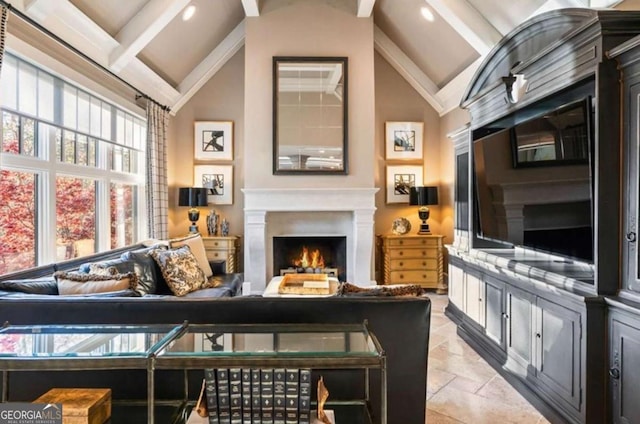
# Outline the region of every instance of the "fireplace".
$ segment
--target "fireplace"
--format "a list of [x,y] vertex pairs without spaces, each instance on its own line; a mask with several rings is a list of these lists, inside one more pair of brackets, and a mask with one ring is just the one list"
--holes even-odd
[[244,268],[245,282],[250,282],[252,293],[261,293],[272,276],[280,275],[279,269],[273,270],[273,238],[285,236],[306,236],[313,235],[336,236],[346,236],[346,255],[345,280],[361,286],[375,285],[373,278],[374,229],[375,195],[378,188],[243,188],[245,199],[244,205],[245,217]]
[[347,236],[275,236],[273,240],[273,269],[275,275],[289,273],[324,273],[335,276],[341,281],[346,281],[347,249]]

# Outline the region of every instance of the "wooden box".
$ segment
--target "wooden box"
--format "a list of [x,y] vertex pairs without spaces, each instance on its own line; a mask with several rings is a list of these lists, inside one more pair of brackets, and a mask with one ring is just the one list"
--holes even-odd
[[63,424],[102,424],[110,418],[111,414],[111,389],[95,388],[53,388],[34,401],[34,403],[62,403]]
[[324,295],[328,295],[335,291],[335,287],[331,283],[327,274],[317,274],[301,273],[299,274],[285,274],[282,279],[278,291],[279,294],[293,294]]

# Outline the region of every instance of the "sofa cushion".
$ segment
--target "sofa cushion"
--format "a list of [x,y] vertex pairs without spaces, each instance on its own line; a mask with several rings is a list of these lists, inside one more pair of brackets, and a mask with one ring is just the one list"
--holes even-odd
[[75,272],[56,272],[54,275],[57,281],[58,287],[58,291],[60,295],[82,295],[99,293],[114,292],[126,290],[136,290],[138,278],[135,273],[108,275],[100,275]]
[[195,257],[187,244],[176,249],[164,250],[157,249],[150,252],[151,256],[155,259],[159,266],[166,282],[176,296],[183,296],[187,293],[207,287],[207,280]]
[[204,244],[200,234],[195,234],[187,237],[175,239],[170,239],[169,244],[170,248],[174,249],[185,245],[189,246],[192,253],[196,259],[206,278],[213,276],[213,272],[208,260]]
[[58,294],[58,289],[56,279],[52,277],[46,277],[30,279],[24,279],[0,281],[0,290],[10,292],[15,292],[33,294],[56,295]]
[[130,261],[133,266],[133,270],[138,277],[138,291],[142,294],[172,294],[163,276],[158,264],[150,254],[151,251],[158,249],[166,249],[166,247],[156,245],[150,247],[126,252],[122,254],[121,258],[125,261]]

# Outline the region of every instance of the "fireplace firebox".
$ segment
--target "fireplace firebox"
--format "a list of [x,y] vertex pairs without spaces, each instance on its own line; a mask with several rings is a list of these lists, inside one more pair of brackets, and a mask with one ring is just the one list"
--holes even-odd
[[346,267],[347,261],[347,241],[346,236],[275,236],[273,240],[274,275],[282,275],[289,273],[324,273],[335,276],[341,281],[346,281],[347,271]]

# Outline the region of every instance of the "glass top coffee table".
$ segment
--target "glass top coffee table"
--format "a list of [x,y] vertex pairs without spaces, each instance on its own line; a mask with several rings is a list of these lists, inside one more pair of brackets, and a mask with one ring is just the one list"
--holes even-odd
[[36,326],[6,326],[0,330],[0,369],[2,373],[2,401],[6,403],[9,393],[9,372],[22,371],[55,371],[121,369],[147,369],[147,382],[146,423],[155,423],[154,373],[158,370],[184,370],[185,399],[180,400],[183,408],[188,399],[188,369],[276,369],[364,369],[365,387],[364,398],[341,402],[335,406],[337,423],[372,423],[369,392],[369,369],[380,369],[380,396],[381,402],[379,421],[386,424],[387,395],[386,390],[386,356],[375,335],[369,332],[366,323],[341,325],[279,324],[225,325],[191,324],[186,322],[180,325],[110,325]]

